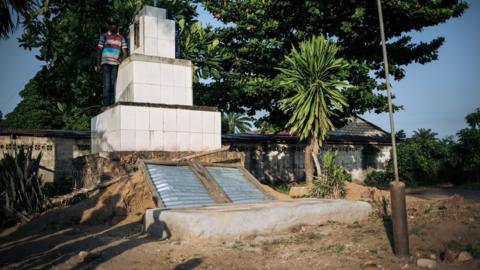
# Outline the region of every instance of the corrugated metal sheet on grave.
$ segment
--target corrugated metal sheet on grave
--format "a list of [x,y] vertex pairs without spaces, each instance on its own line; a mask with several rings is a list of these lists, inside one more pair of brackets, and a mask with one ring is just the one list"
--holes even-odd
[[154,185],[159,194],[164,205],[168,208],[176,208],[198,206],[216,204],[210,197],[206,189],[190,168],[187,166],[172,166],[166,165],[146,164],[147,170]]
[[245,203],[258,202],[268,200],[270,199],[250,182],[245,176],[239,168],[222,167],[218,167],[208,166],[207,169],[210,174],[220,186],[229,197],[233,203]]

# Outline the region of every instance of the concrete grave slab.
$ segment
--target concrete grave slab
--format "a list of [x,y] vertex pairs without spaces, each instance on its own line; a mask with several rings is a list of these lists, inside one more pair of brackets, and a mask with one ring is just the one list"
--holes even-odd
[[193,243],[202,242],[214,242],[240,239],[250,236],[271,234],[285,232],[293,227],[301,225],[320,225],[332,221],[344,223],[353,223],[367,218],[371,210],[371,206],[367,202],[340,200],[300,199],[291,201],[270,201],[248,204],[224,204],[194,208],[172,209],[159,208],[146,210],[144,220],[145,230],[150,234],[164,238],[169,238]]

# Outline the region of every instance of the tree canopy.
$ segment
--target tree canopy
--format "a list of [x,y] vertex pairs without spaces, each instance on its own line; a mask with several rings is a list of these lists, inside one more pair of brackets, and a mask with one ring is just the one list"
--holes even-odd
[[[220,1],[206,0],[158,0],[159,5],[173,11],[179,21],[184,20],[183,32],[192,38],[182,37],[182,47],[197,68],[196,74],[209,80],[194,83],[194,104],[217,106],[224,112],[235,112],[246,113],[251,116],[259,112],[268,112],[258,125],[275,130],[284,126],[286,119],[278,101],[292,95],[292,89],[280,86],[280,72],[273,67],[285,67],[284,55],[288,54],[293,46],[315,35],[323,34],[335,40],[339,48],[338,55],[349,62],[349,67],[341,76],[354,86],[344,92],[349,106],[344,114],[361,114],[368,111],[386,111],[386,98],[381,91],[384,87],[375,80],[382,74],[381,55],[377,13],[374,1],[359,1],[309,0],[305,1],[243,0]],[[26,49],[38,48],[40,52],[36,57],[46,63],[20,94],[23,99],[14,111],[7,115],[2,127],[89,129],[89,119],[99,112],[101,86],[99,74],[95,73],[93,67],[98,36],[105,30],[106,20],[112,14],[118,15],[120,32],[125,35],[134,14],[145,4],[150,4],[154,1],[140,0],[92,0],[74,1],[48,0],[25,15],[23,23],[24,31],[19,43]],[[397,80],[405,76],[405,66],[411,63],[428,63],[438,58],[438,50],[445,40],[441,37],[425,42],[413,42],[408,33],[445,22],[451,18],[461,16],[467,7],[466,2],[459,0],[440,0],[436,1],[416,0],[399,1],[387,0],[383,3],[391,72]],[[196,5],[200,3],[226,26],[214,29],[196,24]],[[43,119],[36,122],[30,119]]]
[[[386,110],[386,98],[381,91],[386,87],[376,81],[383,73],[377,8],[375,1],[354,0],[350,1],[326,0],[286,1],[242,0],[221,1],[211,0],[203,0],[203,4],[215,17],[227,25],[216,30],[220,40],[231,56],[223,62],[224,71],[221,75],[221,79],[212,82],[202,101],[209,105],[219,105],[222,110],[246,112],[251,116],[263,110],[268,113],[262,120],[279,127],[283,127],[286,120],[279,107],[277,100],[291,95],[291,89],[286,89],[278,86],[279,71],[273,68],[285,65],[283,57],[289,52],[292,46],[315,35],[323,34],[336,40],[339,47],[339,56],[350,62],[350,68],[343,74],[353,86],[344,93],[350,106],[344,114],[362,114],[368,111],[382,112]],[[438,59],[438,50],[445,40],[442,36],[426,42],[413,42],[410,32],[416,31],[445,22],[451,18],[461,16],[468,6],[466,2],[457,0],[443,0],[433,1],[411,0],[404,1],[384,0],[383,4],[390,65],[390,70],[395,79],[400,80],[405,76],[405,66],[412,63],[428,63]]]

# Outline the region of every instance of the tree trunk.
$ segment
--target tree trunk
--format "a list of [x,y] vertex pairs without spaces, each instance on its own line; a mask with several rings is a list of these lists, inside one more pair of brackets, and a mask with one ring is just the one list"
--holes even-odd
[[318,159],[319,151],[319,146],[317,137],[314,137],[312,141],[313,141],[312,151],[312,155],[314,162],[316,170],[317,176],[320,176],[321,174],[321,168],[320,163]]
[[312,138],[309,138],[306,145],[305,150],[304,159],[305,179],[307,188],[311,188],[313,185],[313,180],[314,170],[312,162],[312,157],[313,143],[311,139]]

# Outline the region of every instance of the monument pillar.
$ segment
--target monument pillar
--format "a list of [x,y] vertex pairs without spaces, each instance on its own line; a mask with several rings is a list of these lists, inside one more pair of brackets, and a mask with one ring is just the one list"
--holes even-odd
[[193,106],[192,84],[193,70],[192,64],[189,60],[175,59],[175,21],[167,19],[167,13],[165,9],[146,6],[141,11],[130,27],[130,47],[131,55],[120,64],[115,93],[115,103],[108,107],[105,111],[91,119],[92,145],[92,153],[122,151],[201,151],[212,150],[221,148],[221,116],[215,107]]

